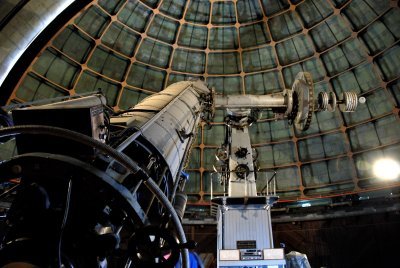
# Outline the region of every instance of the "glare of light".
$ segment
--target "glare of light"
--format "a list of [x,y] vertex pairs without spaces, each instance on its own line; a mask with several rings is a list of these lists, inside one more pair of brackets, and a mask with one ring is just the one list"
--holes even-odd
[[300,206],[303,207],[311,207],[311,204],[307,202],[308,203],[304,203]]
[[379,178],[384,179],[395,179],[399,177],[400,173],[400,167],[399,163],[391,159],[381,159],[377,161],[376,161],[373,166],[373,171],[375,175]]

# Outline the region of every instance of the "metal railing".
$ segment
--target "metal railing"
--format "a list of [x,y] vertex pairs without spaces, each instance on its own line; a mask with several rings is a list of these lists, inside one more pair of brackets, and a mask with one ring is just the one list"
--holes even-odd
[[275,196],[276,194],[276,172],[274,169],[274,173],[271,178],[268,179],[266,173],[266,185],[262,188],[261,192],[260,192],[262,196],[267,196],[271,195]]

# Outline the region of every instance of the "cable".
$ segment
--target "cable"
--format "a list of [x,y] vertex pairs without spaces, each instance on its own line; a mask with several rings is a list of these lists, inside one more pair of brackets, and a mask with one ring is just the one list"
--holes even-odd
[[67,220],[69,212],[70,199],[72,186],[72,180],[70,179],[68,183],[67,193],[65,206],[63,219],[61,224],[59,241],[58,242],[58,257],[57,264],[58,262],[58,267],[62,268],[61,253],[61,247],[63,234]]
[[[173,223],[178,234],[178,238],[182,244],[187,242],[183,228],[177,213],[163,192],[158,187],[158,186],[150,176],[134,161],[123,153],[114,149],[108,145],[94,139],[84,134],[61,128],[42,125],[22,125],[20,126],[14,126],[0,129],[0,138],[4,136],[10,136],[23,133],[28,134],[42,134],[61,137],[78,142],[97,149],[102,152],[107,154],[125,167],[134,174],[138,173],[144,177],[143,180],[151,192],[156,195],[157,199],[166,207],[170,214]],[[182,249],[184,267],[189,267],[189,258],[187,249]]]

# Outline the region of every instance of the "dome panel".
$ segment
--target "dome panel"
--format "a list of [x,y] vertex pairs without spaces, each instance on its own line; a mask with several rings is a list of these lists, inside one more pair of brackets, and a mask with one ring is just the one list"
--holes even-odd
[[225,136],[225,129],[224,125],[214,125],[211,129],[207,129],[209,130],[203,132],[203,143],[207,146],[220,146]]
[[330,196],[333,194],[341,194],[345,196],[347,194],[354,191],[355,187],[354,183],[348,180],[340,183],[329,183],[329,185],[323,185],[323,184],[316,186],[304,189],[304,195],[308,197],[311,197],[318,198],[321,196]]
[[298,178],[298,168],[296,167],[289,167],[287,168],[281,168],[277,170],[276,179],[277,185],[277,189],[280,190],[287,190],[297,188],[299,187],[300,182],[298,179],[294,179],[294,178]]
[[295,79],[296,74],[303,71],[301,64],[296,64],[291,66],[283,68],[283,76],[286,88],[291,88],[292,85]]
[[399,144],[395,144],[393,145],[389,145],[391,146],[384,147],[383,152],[385,156],[385,157],[393,159],[396,161],[400,162],[400,146]]
[[207,72],[210,74],[239,74],[241,71],[241,64],[239,56],[240,55],[236,52],[230,52],[228,53],[209,53],[208,55]]
[[378,119],[375,123],[376,131],[378,135],[381,144],[383,145],[387,145],[395,143],[400,141],[400,125],[396,123],[398,119],[393,115],[391,115]]
[[[213,194],[217,194],[222,195],[224,191],[223,185],[220,183],[215,173],[213,172],[208,172],[206,171],[202,173],[202,190],[207,193],[211,193],[211,179],[213,180],[212,182],[212,186]],[[205,198],[211,198],[207,196],[203,196],[204,199],[208,201],[212,201]]]
[[380,145],[380,142],[378,137],[377,134],[374,123],[366,123],[368,124],[360,125],[350,129],[348,133],[349,135],[351,147],[353,151],[360,151],[374,148]]
[[327,52],[327,53],[322,54],[322,59],[325,64],[326,69],[329,76],[333,76],[346,70],[350,67],[350,66],[345,55],[345,54],[340,47],[335,47]]
[[366,29],[366,31],[361,34],[361,37],[368,48],[370,53],[368,54],[373,55],[374,55],[383,50],[391,46],[395,41],[395,39],[391,33],[382,22],[378,21],[376,21]]
[[86,61],[89,54],[94,47],[95,46],[94,41],[77,28],[70,25],[63,30],[53,41],[53,46],[64,53],[69,57],[74,60],[80,63],[84,63]]
[[163,43],[146,38],[142,42],[137,52],[136,59],[144,63],[147,63],[151,65],[163,68],[167,68],[169,64],[170,57],[172,52],[172,47]]
[[352,67],[357,65],[363,61],[366,60],[367,56],[366,52],[364,47],[358,39],[350,38],[349,38],[340,45],[341,48],[346,57],[346,58],[351,66]]
[[329,134],[325,135],[322,136],[322,142],[324,149],[324,150],[326,157],[333,157],[341,155],[346,154],[350,149],[347,143],[346,144],[347,136],[339,131],[338,133]]
[[125,77],[126,71],[130,63],[130,61],[126,58],[124,58],[101,46],[97,46],[88,62],[88,67],[97,72],[104,75],[117,81],[123,81]]
[[132,1],[128,1],[121,11],[118,14],[118,20],[129,27],[137,31],[143,33],[148,23],[150,18],[152,15],[152,11],[137,0],[130,0]]
[[382,21],[390,32],[398,39],[400,38],[400,9],[398,8],[391,8],[381,19]]
[[226,116],[227,114],[225,110],[218,110],[220,109],[216,110],[214,119],[213,121],[217,123],[224,123],[225,121]]
[[108,12],[111,15],[115,15],[120,9],[124,3],[126,1],[120,0],[98,0],[98,5]]
[[303,62],[302,65],[302,69],[310,73],[314,82],[315,83],[324,79],[326,74],[325,69],[320,59],[315,57],[312,58]]
[[337,8],[343,7],[342,6],[350,1],[351,0],[332,0],[333,5]]
[[166,76],[166,72],[143,64],[137,63],[133,63],[130,68],[130,71],[128,75],[126,80],[128,84],[138,88],[145,89],[156,92],[158,92],[162,90],[164,86],[164,81]]
[[192,48],[205,49],[207,46],[208,35],[208,31],[207,27],[203,26],[198,26],[191,24],[184,24],[181,28],[178,41],[178,45],[181,46]]
[[394,99],[397,107],[400,107],[400,80],[398,79],[392,84],[391,84],[389,88],[391,93],[392,93]]
[[313,46],[308,37],[303,34],[301,34],[294,37],[279,43],[276,46],[277,54],[281,65],[286,65],[305,59],[314,55],[314,50]]
[[310,32],[315,45],[318,52],[321,52],[333,46],[337,43],[342,41],[350,37],[351,33],[346,24],[341,16],[332,16],[319,25],[311,29]]
[[175,42],[177,32],[179,25],[179,23],[159,14],[158,14],[156,15],[155,15],[147,31],[147,35],[159,40],[172,44]]
[[237,0],[236,5],[237,5],[238,21],[239,23],[243,23],[254,22],[261,20],[263,16],[259,2],[260,1],[254,0]]
[[187,1],[183,0],[163,0],[160,7],[159,8],[160,11],[178,20],[182,18],[183,16],[184,9]]
[[292,142],[285,142],[283,143],[275,144],[271,147],[273,147],[273,151],[274,165],[277,166],[292,164],[297,161],[295,154],[294,143]]
[[237,22],[236,15],[235,7],[233,2],[231,1],[216,1],[218,2],[213,2],[212,11],[211,23],[215,25],[232,25],[236,23]]
[[279,41],[301,31],[302,31],[303,28],[300,22],[298,17],[296,16],[295,12],[289,11],[278,16],[274,17],[267,21],[271,32],[272,38],[275,41]]
[[359,66],[354,69],[354,73],[357,80],[359,86],[362,92],[366,92],[380,86],[381,82],[381,80],[375,69],[374,65],[369,63],[366,63]]
[[136,46],[141,39],[141,36],[137,33],[124,26],[118,22],[113,22],[107,30],[101,39],[101,40],[104,45],[121,53],[128,57],[132,57],[135,51]]
[[322,132],[326,132],[339,129],[343,123],[342,118],[339,111],[335,111],[337,112],[329,113],[320,113],[314,114],[315,116],[313,120],[317,123],[319,131]]
[[248,48],[257,46],[265,44],[270,42],[271,40],[268,31],[264,22],[260,22],[262,23],[257,23],[239,27],[240,39],[240,44],[242,48]]
[[[191,179],[186,181],[185,188],[185,192],[195,194],[200,192],[201,190],[201,176],[200,172],[194,171],[188,171],[189,176]],[[199,201],[196,199],[192,201]]]
[[[192,148],[190,156],[188,163],[188,168],[186,169],[199,169],[201,166],[201,149],[199,148]],[[212,166],[211,167],[212,169]]]
[[76,81],[77,77],[81,70],[81,67],[77,64],[64,56],[59,54],[53,49],[49,48],[42,52],[42,53],[33,66],[33,70],[39,74],[53,82],[63,88],[67,89],[71,89]]
[[400,76],[400,46],[396,45],[383,53],[383,54],[378,57],[376,62],[380,69],[383,76],[383,81],[387,82]]
[[107,100],[107,104],[114,107],[117,103],[117,98],[121,88],[120,84],[112,81],[89,71],[84,71],[81,76],[75,88],[76,93],[81,94],[86,93],[101,92],[105,96]]
[[176,49],[173,57],[172,64],[171,66],[172,70],[177,71],[189,73],[200,74],[204,73],[205,69],[206,57],[205,53],[200,51],[195,51],[183,49],[179,48],[180,49]]
[[210,20],[209,18],[210,16],[210,8],[211,6],[210,1],[206,0],[192,0],[189,2],[189,6],[186,13],[185,20],[189,22],[201,24],[208,24]]
[[322,139],[320,136],[318,136],[314,138],[304,139],[299,141],[298,144],[298,148],[300,161],[305,162],[312,160],[318,159],[322,159],[326,157],[323,146]]
[[209,44],[209,48],[213,50],[233,49],[237,49],[239,47],[239,43],[237,29],[234,27],[215,27],[210,29]]
[[307,164],[301,166],[301,171],[303,179],[302,183],[306,187],[323,185],[328,184],[330,183],[327,162],[321,161],[323,162],[318,162]]
[[334,91],[337,95],[338,95],[345,91],[354,91],[358,93],[362,92],[361,91],[359,85],[355,76],[353,72],[349,71],[347,71],[337,76],[331,80]]
[[262,145],[264,146],[260,146],[254,147],[257,149],[258,153],[258,164],[261,169],[270,168],[272,168],[274,165],[274,161],[272,145]]
[[273,142],[284,141],[282,140],[287,140],[293,137],[292,129],[289,125],[287,120],[277,120],[279,121],[274,120],[269,122],[271,131],[271,139]]
[[322,21],[329,16],[333,14],[333,10],[328,1],[324,0],[312,0],[310,1],[305,1],[297,6],[296,9],[303,21],[305,28],[309,28]]
[[343,13],[351,23],[354,30],[358,31],[364,27],[372,21],[389,7],[389,1],[380,1],[358,0],[353,0],[343,9]]
[[259,122],[261,123],[254,124],[250,129],[249,127],[249,132],[251,143],[252,144],[258,144],[271,142],[271,130],[270,123],[268,122]]
[[352,179],[355,175],[355,171],[353,167],[353,163],[352,160],[347,157],[342,157],[340,158],[332,159],[327,162],[328,164],[329,179],[329,183],[335,183],[348,181],[352,181]]
[[20,87],[16,91],[16,97],[22,100],[29,101],[42,100],[40,99],[50,98],[69,95],[68,93],[55,85],[32,73],[28,73],[25,77],[21,83]]
[[216,93],[225,95],[234,94],[234,95],[241,94],[243,93],[242,82],[242,80],[240,76],[231,76],[229,77],[209,77],[207,80],[208,85],[211,87],[215,87]]
[[[213,167],[217,165],[216,163],[217,163],[215,155],[216,151],[216,148],[204,148],[203,151],[204,152],[203,167],[207,170],[213,170]],[[200,166],[199,164],[196,168],[200,168]],[[206,184],[210,184],[208,181]],[[205,188],[208,189],[208,187]],[[198,163],[200,164],[200,162]],[[203,178],[204,180],[204,177]]]
[[378,88],[369,94],[365,95],[366,99],[366,103],[372,116],[374,118],[391,112],[394,107],[392,102],[388,101],[389,99],[387,95],[386,91],[381,88]]
[[252,72],[266,70],[274,68],[277,66],[276,57],[273,48],[269,46],[261,48],[252,50],[245,51],[242,53],[244,72],[249,73],[247,72]]
[[248,75],[245,76],[245,82],[246,94],[253,94],[258,95],[269,94],[275,92],[280,91],[284,88],[282,84],[281,79],[279,72],[275,71],[270,71],[272,72],[267,72]]
[[107,26],[110,22],[110,17],[97,6],[95,5],[94,5],[89,8],[76,19],[75,22],[78,27],[87,33],[87,34],[96,39],[99,38]]
[[289,8],[290,6],[288,0],[261,0],[261,5],[262,3],[263,10],[266,16],[271,16],[275,14],[283,11]]
[[161,0],[139,0],[142,2],[146,5],[152,8],[156,8],[158,5],[160,1]]

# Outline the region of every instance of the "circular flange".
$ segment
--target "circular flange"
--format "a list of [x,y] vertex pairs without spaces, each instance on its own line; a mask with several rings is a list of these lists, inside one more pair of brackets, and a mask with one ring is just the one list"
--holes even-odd
[[311,123],[312,115],[314,108],[314,88],[312,78],[310,73],[306,72],[299,72],[296,77],[292,87],[294,94],[297,95],[297,113],[294,119],[294,124],[296,129],[304,131],[308,129]]
[[235,169],[234,171],[238,178],[240,179],[244,179],[249,175],[250,171],[249,167],[245,164],[239,164]]
[[330,112],[334,112],[336,110],[337,100],[335,93],[331,91],[330,93],[329,91],[329,103],[327,109]]
[[327,92],[320,92],[318,96],[318,104],[317,102],[318,107],[318,111],[326,111],[328,109],[329,101],[329,96]]
[[356,110],[358,103],[358,98],[356,93],[354,92],[342,92],[340,96],[341,104],[340,102],[339,109],[343,112],[353,112]]

